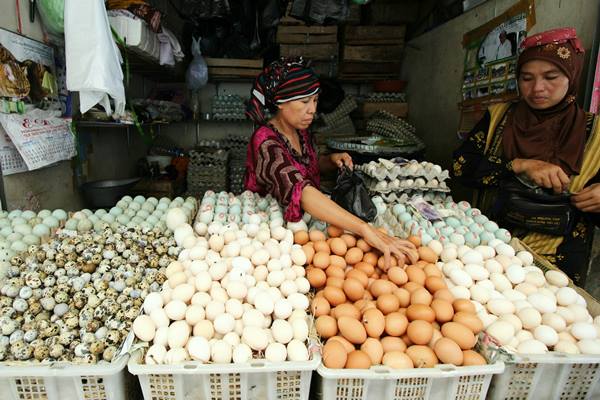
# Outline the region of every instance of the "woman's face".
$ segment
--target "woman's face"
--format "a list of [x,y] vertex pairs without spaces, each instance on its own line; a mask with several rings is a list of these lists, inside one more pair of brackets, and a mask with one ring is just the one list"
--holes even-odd
[[287,102],[278,105],[279,110],[278,117],[284,120],[288,124],[292,126],[296,129],[307,129],[311,124],[317,109],[318,98],[318,94],[314,95],[297,100]]
[[550,108],[561,102],[567,94],[569,87],[569,79],[557,66],[549,62],[540,60],[533,60],[524,64],[521,68],[518,83],[521,96],[532,109],[542,110]]

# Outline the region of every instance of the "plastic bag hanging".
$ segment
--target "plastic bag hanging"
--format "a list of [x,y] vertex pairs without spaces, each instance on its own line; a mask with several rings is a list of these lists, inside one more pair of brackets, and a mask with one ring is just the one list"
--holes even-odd
[[114,99],[116,116],[123,114],[126,102],[121,65],[122,59],[118,48],[113,39],[103,0],[65,0],[65,25],[66,80],[68,90],[79,92],[80,102],[80,110],[82,114],[98,103],[105,109],[108,115],[112,114],[109,96]]
[[188,89],[193,91],[198,90],[204,86],[205,86],[208,80],[208,68],[206,63],[201,54],[200,45],[201,38],[196,39],[192,37],[192,45],[191,47],[193,58],[186,72],[186,82]]
[[345,167],[339,174],[334,188],[330,198],[343,208],[365,221],[369,222],[373,221],[377,214],[377,210],[365,186],[362,178],[360,172],[353,171]]

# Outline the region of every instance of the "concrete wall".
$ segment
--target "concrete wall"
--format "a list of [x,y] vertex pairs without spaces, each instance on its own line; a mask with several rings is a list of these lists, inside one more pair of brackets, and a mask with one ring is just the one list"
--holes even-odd
[[[410,106],[409,120],[416,125],[418,134],[424,139],[427,145],[427,158],[448,168],[451,166],[451,151],[460,144],[456,134],[459,122],[459,113],[458,104],[461,100],[461,88],[463,68],[464,52],[462,45],[463,34],[482,25],[497,16],[516,3],[516,0],[490,0],[485,3],[417,38],[407,44],[402,73],[403,77],[408,80],[407,95]],[[530,33],[534,33],[557,27],[572,26],[576,28],[587,51],[591,47],[596,23],[598,19],[598,2],[589,0],[535,0],[537,22]]]

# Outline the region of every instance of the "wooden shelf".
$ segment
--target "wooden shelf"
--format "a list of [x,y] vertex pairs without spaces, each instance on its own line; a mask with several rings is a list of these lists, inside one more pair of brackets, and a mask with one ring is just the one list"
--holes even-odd
[[[81,120],[72,120],[75,124],[81,127],[100,128],[124,128],[135,127],[135,124],[117,122],[115,121],[103,121]],[[162,122],[152,122],[150,123],[142,123],[141,126],[152,126],[167,125],[170,123]]]
[[185,71],[186,69],[183,62],[176,63],[174,66],[160,65],[157,60],[150,57],[146,57],[141,55],[126,48],[124,49],[121,47],[124,59],[126,58],[129,65],[129,70],[131,74],[135,73],[157,82],[176,82],[183,81],[185,77]]

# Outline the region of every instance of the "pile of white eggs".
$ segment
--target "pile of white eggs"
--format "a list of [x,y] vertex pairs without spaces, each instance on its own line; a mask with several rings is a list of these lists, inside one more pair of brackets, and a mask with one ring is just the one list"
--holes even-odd
[[180,209],[172,209],[167,216],[168,227],[173,230],[176,242],[182,250],[177,261],[170,264],[166,271],[167,279],[161,292],[149,295],[144,302],[144,313],[134,321],[133,330],[138,339],[150,343],[144,359],[147,364],[176,364],[188,360],[219,363],[245,363],[254,358],[263,358],[271,362],[296,361],[307,361],[309,357],[307,342],[309,331],[307,310],[309,306],[308,292],[311,286],[305,276],[306,257],[301,247],[293,243],[293,233],[274,220],[257,224],[249,223],[239,226],[235,223],[224,224],[217,222],[206,224],[199,222],[193,228],[185,222],[185,216]]
[[166,197],[159,199],[152,197],[146,198],[142,196],[137,196],[133,198],[130,196],[124,196],[116,205],[109,210],[99,209],[94,212],[88,209],[75,212],[70,219],[65,222],[65,229],[81,232],[100,231],[107,227],[117,230],[119,226],[124,226],[128,228],[139,228],[151,230],[157,228],[163,232],[167,229],[166,220],[167,211],[173,208],[181,208],[184,212],[188,222],[193,220],[195,214],[197,209],[197,200],[191,196],[186,199],[179,197],[172,200]]
[[504,243],[509,243],[511,239],[511,233],[504,228],[500,228],[496,222],[490,220],[476,208],[472,208],[468,202],[464,201],[456,203],[450,199],[444,203],[429,204],[436,214],[435,218],[426,211],[418,211],[413,207],[398,203],[389,208],[384,217],[387,227],[394,232],[402,231],[405,236],[411,235],[420,236],[423,244],[427,245],[430,241],[435,240],[445,245],[450,243],[459,246],[466,245],[470,247],[475,247],[481,245],[487,245],[493,241],[499,240]]
[[281,209],[276,200],[269,195],[262,197],[255,193],[246,191],[237,196],[231,193],[225,192],[216,193],[212,191],[206,191],[200,204],[198,213],[196,217],[196,222],[207,224],[211,222],[245,224],[258,224],[265,222],[280,221],[283,225],[283,215]]
[[44,241],[47,241],[54,232],[64,223],[67,218],[67,214],[64,210],[58,209],[53,211],[47,210],[43,210],[36,212],[28,210],[24,211],[18,210],[14,210],[10,212],[0,211],[0,247],[3,249],[9,248],[12,252],[17,253],[25,251],[29,245],[37,245]]
[[434,240],[428,246],[440,256],[438,264],[445,276],[449,289],[456,298],[469,299],[473,301],[487,333],[508,349],[521,354],[543,354],[550,350],[571,354],[600,354],[600,317],[593,320],[587,309],[585,299],[574,289],[568,286],[570,280],[562,271],[550,270],[545,273],[533,263],[535,258],[527,251],[516,251],[513,247],[497,239],[493,239],[486,245],[481,245],[474,248],[447,243],[444,247]]

